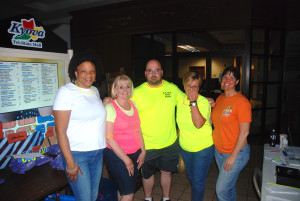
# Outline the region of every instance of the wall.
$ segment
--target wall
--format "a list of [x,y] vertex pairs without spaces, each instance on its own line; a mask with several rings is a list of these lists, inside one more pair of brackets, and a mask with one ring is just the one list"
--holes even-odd
[[[250,0],[241,1],[237,0],[218,1],[196,0],[191,0],[187,2],[182,0],[168,0],[162,1],[155,0],[151,1],[133,1],[83,10],[76,12],[72,12],[71,31],[71,35],[72,49],[77,50],[89,48],[92,49],[103,58],[105,72],[117,72],[119,68],[124,66],[126,71],[130,74],[131,68],[131,35],[152,32],[160,32],[178,30],[224,27],[244,27],[250,24]],[[236,13],[233,15],[228,15],[228,13]]]
[[204,66],[206,69],[206,59],[204,58],[180,58],[178,62],[178,77],[181,78],[182,78],[185,73],[189,71],[189,67],[192,66]]
[[[130,47],[122,47],[123,52],[119,50],[119,45],[130,45],[130,35],[149,33],[155,33],[171,31],[195,31],[211,29],[234,28],[238,27],[242,29],[254,26],[265,28],[292,29],[299,29],[300,21],[299,0],[289,0],[285,1],[281,0],[228,0],[224,1],[212,0],[168,0],[162,1],[158,0],[146,1],[133,1],[107,6],[90,9],[71,13],[73,17],[72,24],[72,46],[75,48],[93,48],[102,55],[105,65],[106,70],[113,71],[117,71],[121,65],[125,64],[126,69],[131,62],[130,51]],[[216,78],[223,69],[217,67],[227,65],[227,61],[213,61],[212,75]],[[249,56],[247,60],[242,62],[245,70],[250,63]],[[248,72],[244,70],[244,75],[248,75],[244,83],[249,82],[250,72],[250,68]],[[189,64],[182,64],[186,67],[179,71],[179,77],[181,77]],[[250,50],[249,43],[246,48]],[[233,65],[230,60],[228,65]]]
[[[206,67],[206,59],[204,58],[180,58],[178,62],[178,68],[179,66],[178,72],[179,78],[182,78],[184,74],[188,71],[190,66],[202,66]],[[219,78],[219,73],[222,73],[225,68],[226,65],[226,67],[230,66],[233,66],[234,64],[233,58],[220,57],[218,58],[213,58],[212,61],[212,78]]]
[[[244,28],[252,25],[277,28],[284,28],[286,21],[286,2],[279,0],[242,0],[228,0],[224,1],[210,0],[189,0],[188,2],[183,0],[167,0],[163,1],[155,0],[150,1],[132,1],[111,5],[98,7],[72,12],[71,31],[72,49],[93,48],[103,58],[104,66],[106,72],[113,71],[118,71],[120,67],[124,67],[129,73],[131,60],[130,53],[130,48],[125,48],[130,46],[130,36],[136,34],[159,32],[187,30],[193,30],[240,27]],[[218,76],[217,72],[212,74]],[[128,37],[125,40],[124,36]]]
[[68,49],[72,48],[71,47],[70,31],[70,25],[66,24],[62,24],[64,25],[61,25],[53,30],[54,34],[55,33],[65,41],[67,42]]
[[[74,51],[79,50],[91,50],[97,54],[101,58],[104,68],[104,73],[115,72],[119,72],[122,67],[124,68],[126,73],[131,77],[131,36],[127,35],[121,35],[123,36],[115,35],[100,35],[98,36],[88,36],[76,39],[73,39],[77,42],[72,42],[72,48]],[[72,32],[73,34],[73,29]]]
[[219,73],[222,73],[225,68],[229,66],[234,66],[234,61],[232,57],[230,58],[223,57],[219,57],[217,58],[213,58],[212,61],[212,78],[219,78]]
[[166,1],[155,0],[151,1],[132,1],[118,4],[83,10],[71,13],[73,17],[72,20],[75,26],[74,30],[76,35],[89,35],[115,33],[122,34],[120,33],[133,34],[142,33],[183,29],[211,27],[245,26],[250,24],[251,0],[235,0],[219,1],[215,0],[211,1],[203,0],[191,0],[187,1],[183,0],[164,0]]

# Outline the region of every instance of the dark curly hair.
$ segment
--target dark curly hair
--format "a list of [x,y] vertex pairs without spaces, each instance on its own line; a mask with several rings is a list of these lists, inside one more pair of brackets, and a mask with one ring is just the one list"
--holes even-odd
[[102,64],[97,57],[93,53],[85,51],[80,51],[82,52],[77,51],[79,52],[74,52],[73,56],[70,61],[68,69],[68,72],[70,79],[72,82],[76,80],[75,72],[76,72],[79,65],[84,62],[90,62],[94,64],[96,69],[96,80],[100,80],[102,75],[101,71],[102,69]]

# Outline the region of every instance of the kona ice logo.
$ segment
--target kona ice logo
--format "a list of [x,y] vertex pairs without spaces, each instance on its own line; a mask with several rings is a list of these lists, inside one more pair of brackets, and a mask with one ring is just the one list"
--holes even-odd
[[42,48],[42,43],[40,42],[36,42],[36,40],[45,38],[45,33],[46,33],[43,27],[38,27],[35,25],[35,21],[32,17],[30,20],[22,19],[21,22],[11,21],[11,25],[9,29],[8,28],[8,33],[12,34],[14,35],[11,40],[13,45],[18,46],[23,46],[37,48]]

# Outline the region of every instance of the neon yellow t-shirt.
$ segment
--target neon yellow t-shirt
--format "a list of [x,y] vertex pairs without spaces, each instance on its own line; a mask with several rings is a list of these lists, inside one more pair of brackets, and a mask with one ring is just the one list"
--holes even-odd
[[186,96],[179,101],[177,107],[177,114],[176,119],[180,132],[179,142],[182,149],[189,152],[197,152],[202,150],[213,145],[212,132],[212,127],[210,123],[211,107],[208,100],[204,96],[199,95],[197,101],[197,105],[201,114],[206,120],[205,124],[199,129],[194,126],[191,115],[191,109],[189,105],[190,103]]
[[177,137],[176,125],[175,118],[175,107],[180,99],[184,98],[184,93],[175,85],[164,80],[163,80],[161,85],[157,87],[153,87],[149,86],[146,82],[142,84],[134,90],[134,95],[132,100],[136,103],[141,121],[141,128],[143,135],[146,150],[153,149],[160,149],[168,146],[172,144],[176,141]]

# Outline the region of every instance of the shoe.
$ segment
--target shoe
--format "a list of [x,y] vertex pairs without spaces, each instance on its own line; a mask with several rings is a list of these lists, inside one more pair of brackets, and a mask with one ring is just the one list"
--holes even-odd
[[[165,201],[172,201],[169,199],[167,200]],[[163,198],[161,198],[161,201],[163,201]]]

